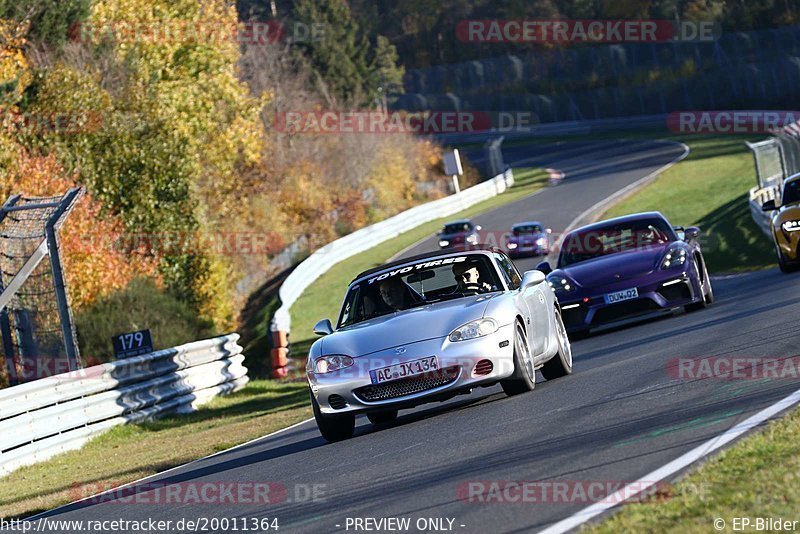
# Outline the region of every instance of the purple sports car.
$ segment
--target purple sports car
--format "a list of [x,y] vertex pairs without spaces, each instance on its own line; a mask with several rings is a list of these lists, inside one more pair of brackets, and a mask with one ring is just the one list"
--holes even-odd
[[554,271],[546,261],[536,267],[545,273],[560,302],[564,321],[569,333],[580,334],[599,327],[622,324],[684,307],[688,311],[706,307],[713,301],[713,291],[704,260],[697,238],[701,230],[695,227],[672,227],[660,212],[651,212],[625,216],[600,222],[574,230],[564,237],[559,255],[557,267]]
[[542,224],[536,221],[519,223],[514,224],[508,237],[506,243],[508,254],[511,258],[526,256],[548,255],[550,248],[550,239],[551,229],[547,228],[545,229]]

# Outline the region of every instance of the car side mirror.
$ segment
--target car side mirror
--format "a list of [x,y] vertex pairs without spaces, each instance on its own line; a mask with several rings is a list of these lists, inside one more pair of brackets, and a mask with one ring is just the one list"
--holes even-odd
[[700,228],[696,227],[687,227],[684,232],[684,241],[690,241],[694,240],[698,237],[701,232]]
[[329,319],[324,319],[315,324],[313,329],[314,333],[321,336],[329,335],[333,333],[333,330],[331,322]]
[[538,270],[533,270],[527,271],[523,274],[522,282],[521,284],[522,288],[527,288],[535,286],[540,284],[546,280],[545,274]]
[[762,210],[766,212],[767,211],[772,211],[778,209],[778,207],[776,203],[776,200],[772,199],[768,200],[762,204]]
[[539,271],[545,275],[547,275],[551,273],[552,272],[552,268],[549,262],[545,261],[540,263],[536,266],[536,270]]

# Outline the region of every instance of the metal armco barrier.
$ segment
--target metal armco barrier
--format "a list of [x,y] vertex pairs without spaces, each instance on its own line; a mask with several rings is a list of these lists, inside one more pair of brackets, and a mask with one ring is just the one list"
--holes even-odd
[[465,190],[460,193],[417,206],[385,220],[358,230],[319,249],[297,266],[281,287],[279,291],[281,306],[275,313],[270,326],[273,341],[272,358],[273,370],[271,375],[275,378],[285,377],[287,373],[288,336],[291,329],[290,309],[305,290],[318,278],[336,264],[382,243],[424,223],[454,214],[475,204],[504,192],[514,184],[513,172],[509,169],[495,177]]
[[217,395],[229,393],[242,388],[249,381],[237,333],[197,342],[37,380],[0,391],[0,476],[21,467],[45,460],[59,453],[79,448],[88,440],[114,426],[151,419],[169,413],[186,413]]
[[750,190],[749,195],[749,204],[751,215],[753,219],[759,227],[767,236],[771,238],[771,217],[769,213],[762,210],[761,206],[767,201],[776,199],[779,192],[777,186],[772,186],[767,188],[763,188],[755,187]]
[[752,217],[756,223],[767,236],[771,238],[771,213],[762,211],[762,205],[769,200],[776,200],[780,192],[780,187],[785,179],[800,172],[800,122],[796,122],[775,131],[774,136],[757,143],[746,143],[753,153],[757,181],[758,185],[751,189],[749,193],[749,205]]

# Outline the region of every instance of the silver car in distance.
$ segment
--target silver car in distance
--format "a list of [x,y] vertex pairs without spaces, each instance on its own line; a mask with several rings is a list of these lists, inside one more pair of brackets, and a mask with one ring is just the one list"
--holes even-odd
[[391,263],[362,273],[349,285],[335,329],[328,318],[319,322],[313,330],[322,337],[311,346],[306,368],[314,414],[322,436],[329,442],[353,437],[356,413],[364,413],[374,425],[394,421],[400,409],[448,398],[499,382],[509,396],[533,390],[537,368],[547,380],[572,373],[572,353],[557,298],[540,271],[528,271],[521,277],[509,257],[497,249],[479,247],[464,251],[446,251],[421,255]]

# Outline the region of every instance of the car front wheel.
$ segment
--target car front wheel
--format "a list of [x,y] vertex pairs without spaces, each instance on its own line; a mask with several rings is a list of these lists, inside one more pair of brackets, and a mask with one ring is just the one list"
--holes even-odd
[[695,262],[695,267],[700,287],[702,293],[701,300],[695,303],[684,306],[685,311],[690,312],[706,308],[712,304],[714,300],[713,290],[708,272],[704,262],[702,262],[702,271],[697,259]]
[[341,414],[333,415],[323,414],[315,397],[311,391],[309,391],[315,419],[320,432],[323,438],[329,442],[335,442],[351,438],[353,436],[355,427],[355,416],[351,414]]
[[535,371],[533,365],[533,358],[527,340],[523,326],[517,322],[514,340],[514,349],[513,353],[514,363],[514,373],[507,379],[501,381],[501,385],[504,391],[507,395],[511,396],[527,392],[533,390],[535,386]]
[[541,370],[543,376],[548,380],[559,378],[568,375],[572,373],[572,358],[571,345],[559,310],[555,309],[554,314],[556,333],[559,348],[558,353],[545,363]]
[[783,253],[778,244],[775,243],[779,266],[781,272],[786,273],[791,273],[797,270],[798,267],[796,265],[792,265]]

